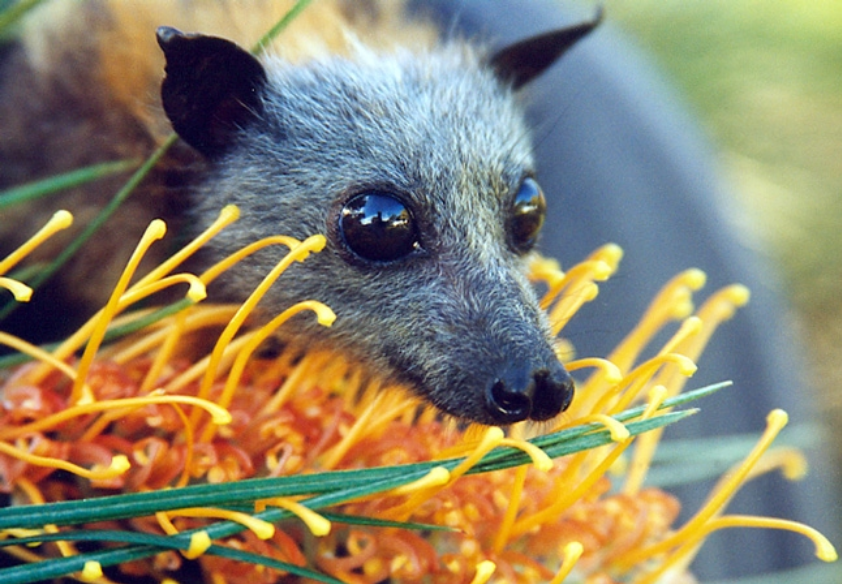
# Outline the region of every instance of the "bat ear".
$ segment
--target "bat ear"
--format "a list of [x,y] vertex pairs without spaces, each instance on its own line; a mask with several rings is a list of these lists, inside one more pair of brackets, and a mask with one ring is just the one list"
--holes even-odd
[[491,57],[489,63],[499,80],[517,90],[541,74],[578,41],[590,33],[602,21],[603,11],[601,6],[591,21],[545,33],[517,42],[500,50]]
[[157,31],[157,40],[166,57],[165,77],[161,90],[163,107],[174,129],[181,138],[205,156],[214,157],[224,152],[234,142],[236,130],[245,126],[261,114],[260,92],[268,80],[263,67],[253,55],[228,40],[215,37],[182,33],[174,28],[160,27]]

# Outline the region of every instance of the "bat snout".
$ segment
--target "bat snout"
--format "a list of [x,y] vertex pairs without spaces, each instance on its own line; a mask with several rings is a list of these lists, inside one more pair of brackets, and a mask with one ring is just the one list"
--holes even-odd
[[561,364],[556,361],[539,365],[528,363],[505,363],[498,376],[489,385],[486,390],[486,409],[489,416],[498,424],[505,425],[527,420],[545,421],[553,418],[569,407],[575,391],[573,380]]

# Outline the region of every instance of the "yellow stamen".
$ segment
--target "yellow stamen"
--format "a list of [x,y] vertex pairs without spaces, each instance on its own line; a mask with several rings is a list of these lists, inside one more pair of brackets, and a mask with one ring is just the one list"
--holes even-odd
[[[40,490],[28,479],[24,477],[19,477],[16,481],[16,486],[24,492],[29,500],[33,504],[44,504],[45,500]],[[59,541],[55,543],[63,557],[68,557],[76,555],[76,549],[68,541]],[[56,525],[52,524],[43,525],[43,531],[47,533],[58,533],[59,529]]]
[[[547,507],[523,518],[515,524],[512,530],[513,536],[520,536],[543,523],[551,521],[559,516],[586,493],[593,488],[594,484],[608,471],[631,443],[631,438],[615,445],[611,450],[584,478],[575,488],[567,490],[558,497]],[[571,482],[560,482],[559,484],[571,485]]]
[[[222,230],[239,218],[239,209],[234,205],[228,205],[222,209],[215,222],[184,247],[141,279],[135,286],[142,287],[150,283],[161,279],[182,263]],[[202,280],[206,285],[209,280]]]
[[245,513],[223,509],[206,507],[198,507],[171,511],[167,514],[188,517],[211,518],[228,520],[242,525],[254,533],[259,539],[264,540],[271,538],[275,532],[275,527],[270,523]]
[[0,275],[4,275],[26,256],[50,237],[59,231],[63,230],[71,226],[73,221],[73,215],[65,210],[58,210],[43,227],[25,242],[0,262]]
[[80,575],[80,579],[86,582],[92,582],[102,577],[103,575],[102,567],[100,563],[96,561],[86,561],[83,569]]
[[477,565],[476,572],[470,584],[486,584],[496,570],[496,565],[490,561],[486,560],[481,562]]
[[48,364],[65,375],[71,380],[75,380],[77,376],[76,371],[68,364],[55,358],[53,355],[37,346],[15,336],[0,331],[0,343],[10,347],[20,352],[28,355],[37,360]]
[[[653,545],[627,553],[617,559],[618,564],[629,566],[641,563],[647,558],[655,557],[681,545],[689,539],[726,505],[746,479],[752,469],[768,449],[775,438],[787,423],[788,415],[782,410],[773,410],[767,418],[767,427],[760,439],[746,458],[732,471],[725,475],[716,487],[703,507],[682,527],[672,535]],[[665,569],[673,564],[673,558],[668,558],[661,568]]]
[[568,362],[564,365],[567,370],[571,372],[590,367],[598,369],[602,375],[601,382],[613,385],[620,383],[623,379],[623,375],[619,368],[610,361],[606,359],[598,358],[584,358]]
[[711,532],[724,528],[743,527],[786,530],[801,534],[813,541],[816,549],[816,557],[825,562],[835,562],[838,558],[838,554],[835,548],[827,538],[815,529],[799,522],[789,520],[767,517],[760,517],[741,515],[730,515],[716,518],[707,523],[698,535],[697,539],[702,540]]
[[230,423],[232,419],[229,412],[210,402],[192,396],[176,395],[163,395],[157,393],[148,396],[133,398],[123,398],[115,400],[104,400],[72,407],[23,426],[6,428],[0,428],[0,441],[17,436],[22,436],[50,428],[68,420],[85,415],[110,410],[116,408],[140,408],[148,405],[165,404],[182,404],[200,407],[210,413],[215,424],[222,425]]
[[326,238],[320,235],[310,237],[300,244],[291,249],[287,255],[275,265],[237,311],[221,334],[211,354],[207,369],[198,393],[199,397],[207,398],[216,375],[218,367],[226,348],[259,302],[271,286],[289,266],[293,261],[303,261],[312,252],[320,251],[326,244]]
[[212,541],[209,535],[206,531],[200,531],[191,535],[189,548],[182,553],[184,557],[191,560],[198,558],[212,545]]
[[156,520],[164,532],[165,533],[170,536],[177,535],[179,531],[172,522],[166,512],[156,512],[155,515]]
[[562,584],[567,577],[572,571],[584,551],[583,545],[576,540],[565,545],[563,551],[563,560],[561,566],[549,584]]
[[[174,394],[181,390],[207,373],[210,364],[211,356],[209,355],[197,361],[193,365],[170,381],[163,388],[164,392],[170,394]],[[225,347],[218,361],[216,366],[218,370],[223,370],[230,366],[239,350],[248,340],[248,334],[241,337],[230,341]],[[193,416],[191,416],[192,423],[198,423],[198,420],[193,420]]]
[[256,502],[256,510],[259,511],[269,505],[280,507],[291,512],[303,522],[314,536],[319,537],[328,535],[331,530],[331,522],[326,518],[307,507],[289,498],[274,498]]
[[249,256],[264,248],[275,245],[283,245],[291,250],[301,245],[302,242],[289,236],[278,235],[264,238],[245,247],[228,256],[202,273],[201,278],[206,284],[211,282],[234,265]]
[[415,492],[445,485],[451,480],[451,473],[444,467],[434,467],[425,475],[421,478],[414,481],[391,490],[389,494],[398,496],[411,494]]
[[669,321],[687,317],[692,310],[691,293],[704,285],[706,277],[703,271],[692,269],[681,273],[668,282],[659,292],[650,304],[640,321],[607,358],[614,363],[623,371],[627,371],[643,349],[647,346],[652,337]]
[[[248,340],[240,351],[235,359],[231,370],[228,374],[224,388],[217,402],[222,408],[227,408],[230,404],[242,375],[254,351],[283,324],[295,315],[306,310],[310,310],[314,312],[320,325],[328,327],[334,322],[336,315],[325,305],[316,301],[304,301],[296,304],[284,311],[254,333]],[[211,440],[215,431],[215,426],[207,425],[200,439],[201,442],[207,442]]]
[[149,247],[156,241],[162,238],[166,232],[166,224],[160,220],[153,220],[148,226],[136,248],[132,254],[107,303],[98,316],[87,345],[77,368],[78,376],[74,383],[70,398],[70,404],[76,404],[82,396],[82,386],[86,378],[89,369],[104,337],[108,326],[117,311],[120,297],[126,289],[139,264]]
[[66,461],[50,457],[38,456],[4,442],[0,442],[0,452],[34,466],[64,470],[82,477],[95,481],[113,479],[125,473],[131,466],[127,458],[123,455],[115,455],[112,459],[110,466],[104,469],[96,465],[91,469],[87,469]]
[[630,434],[626,426],[614,418],[604,414],[591,414],[591,415],[578,418],[569,423],[563,425],[562,428],[579,426],[590,423],[595,423],[603,425],[609,430],[611,438],[613,442],[621,442],[629,438]]
[[[657,428],[638,437],[623,489],[624,494],[635,496],[642,487],[658,445],[662,433]],[[649,391],[649,407],[651,408],[654,403],[657,408],[669,395],[667,388],[658,384]]]
[[522,439],[516,439],[512,437],[506,437],[499,444],[503,446],[507,446],[521,450],[530,457],[534,466],[539,470],[543,472],[547,472],[552,469],[554,464],[551,458],[541,449],[533,444]]
[[494,552],[500,554],[510,539],[511,531],[519,510],[526,479],[528,467],[521,466],[516,469],[511,493],[499,528],[495,536],[493,547]]
[[17,302],[28,302],[31,298],[33,291],[30,287],[16,280],[9,278],[0,276],[0,288],[5,288],[11,292]]

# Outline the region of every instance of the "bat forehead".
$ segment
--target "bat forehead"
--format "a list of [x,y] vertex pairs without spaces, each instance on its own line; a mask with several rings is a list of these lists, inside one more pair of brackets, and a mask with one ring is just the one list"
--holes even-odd
[[269,82],[264,113],[272,138],[268,142],[269,165],[281,158],[298,161],[309,168],[324,168],[332,183],[321,190],[321,197],[335,198],[372,188],[394,191],[420,215],[419,219],[441,235],[477,240],[469,243],[483,246],[489,238],[501,235],[500,219],[522,177],[533,169],[529,133],[513,93],[501,85],[479,58],[462,47],[446,47],[424,55],[362,55],[356,59],[336,59],[295,67],[268,61]]

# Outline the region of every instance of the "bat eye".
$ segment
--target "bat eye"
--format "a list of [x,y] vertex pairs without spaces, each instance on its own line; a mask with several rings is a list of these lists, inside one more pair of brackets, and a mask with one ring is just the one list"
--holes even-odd
[[545,218],[546,210],[546,202],[541,188],[533,178],[527,177],[522,182],[514,198],[507,227],[510,244],[516,252],[525,253],[531,250],[534,246]]
[[339,214],[339,230],[346,246],[354,253],[365,260],[387,262],[399,259],[408,255],[420,247],[415,224],[412,215],[406,205],[390,194],[373,192],[357,194],[347,201]]

